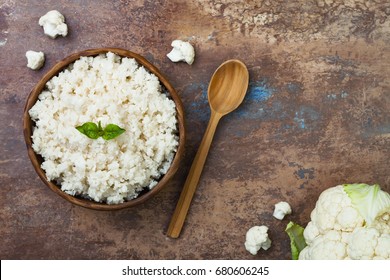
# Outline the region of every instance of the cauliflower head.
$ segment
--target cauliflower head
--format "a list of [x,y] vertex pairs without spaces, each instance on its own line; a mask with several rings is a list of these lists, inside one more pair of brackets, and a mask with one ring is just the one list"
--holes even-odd
[[390,194],[380,189],[379,185],[353,184],[340,185],[327,189],[321,193],[310,216],[311,220],[304,229],[297,225],[291,222],[285,230],[290,235],[293,259],[360,259],[390,259]]

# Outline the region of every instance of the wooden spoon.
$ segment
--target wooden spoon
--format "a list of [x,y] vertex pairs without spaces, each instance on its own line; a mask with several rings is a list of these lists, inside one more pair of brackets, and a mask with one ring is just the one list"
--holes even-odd
[[208,99],[211,110],[211,116],[209,122],[198,151],[195,157],[190,170],[169,226],[167,231],[167,235],[173,238],[179,237],[182,228],[189,208],[205,163],[208,152],[219,120],[225,115],[233,111],[242,103],[248,87],[249,79],[249,74],[245,64],[238,60],[228,60],[219,66],[212,77],[208,89]]

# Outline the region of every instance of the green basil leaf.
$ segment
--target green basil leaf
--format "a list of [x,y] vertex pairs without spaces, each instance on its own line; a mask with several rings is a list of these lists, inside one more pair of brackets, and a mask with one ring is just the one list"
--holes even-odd
[[104,128],[102,138],[106,140],[109,140],[115,138],[125,132],[125,129],[122,128],[114,124],[109,124]]
[[99,133],[99,129],[97,125],[95,123],[91,122],[87,122],[80,126],[77,126],[76,129],[83,134],[92,139],[96,139],[100,136]]
[[114,138],[125,132],[125,130],[114,124],[109,124],[103,129],[101,125],[100,121],[96,124],[92,122],[87,122],[80,126],[77,126],[76,129],[88,137],[92,139],[96,139],[100,137],[101,137],[106,140],[109,140]]

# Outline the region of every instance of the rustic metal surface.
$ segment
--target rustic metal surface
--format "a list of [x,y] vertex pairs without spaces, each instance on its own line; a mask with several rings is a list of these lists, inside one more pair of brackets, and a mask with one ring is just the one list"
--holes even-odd
[[[326,188],[345,182],[379,183],[385,190],[390,191],[390,5],[388,1],[349,0],[287,1],[282,0],[266,1],[202,0],[180,1],[64,1],[24,1],[0,0],[0,13],[0,255],[2,259],[289,259],[289,242],[283,231],[289,219],[305,225],[319,193]],[[118,47],[128,49],[145,56],[169,78],[181,97],[186,111],[188,135],[185,158],[178,173],[166,189],[140,207],[112,212],[98,212],[71,205],[48,189],[36,175],[27,156],[22,133],[22,113],[26,97],[34,85],[54,63],[73,52],[94,47]],[[164,235],[191,162],[206,126],[209,115],[206,93],[209,79],[219,64],[230,58],[240,59],[246,63],[250,72],[250,88],[242,106],[220,123],[182,235],[177,241]],[[45,36],[38,22],[39,17],[52,9],[57,9],[65,15],[69,30],[68,37],[53,40]],[[263,224],[269,226],[272,248],[253,257],[244,249],[245,233],[250,227]],[[189,40],[196,48],[196,59],[192,66],[182,63],[174,64],[166,58],[172,39]],[[25,51],[32,49],[46,52],[46,64],[39,72],[26,68]],[[282,200],[288,201],[295,212],[283,222],[272,218],[273,205]]]

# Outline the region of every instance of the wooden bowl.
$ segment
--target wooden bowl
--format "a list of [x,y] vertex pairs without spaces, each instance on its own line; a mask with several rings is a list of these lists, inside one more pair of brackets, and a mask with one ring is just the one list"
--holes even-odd
[[[184,152],[185,138],[184,113],[182,102],[175,90],[164,75],[152,64],[140,55],[123,49],[113,48],[100,48],[94,49],[86,50],[72,54],[59,62],[51,69],[46,73],[33,89],[29,95],[24,109],[23,120],[24,137],[26,142],[29,157],[35,170],[44,183],[53,191],[68,201],[72,203],[86,208],[98,210],[116,210],[134,206],[144,202],[159,192],[163,188],[176,172],[178,168]],[[169,93],[169,97],[175,102],[177,115],[179,138],[179,142],[176,154],[167,173],[160,178],[158,184],[150,190],[142,192],[137,198],[118,204],[111,204],[101,203],[75,196],[70,195],[61,190],[59,186],[48,180],[45,173],[41,167],[43,160],[41,156],[35,153],[32,147],[32,130],[34,123],[31,119],[28,112],[32,106],[36,103],[38,96],[45,87],[46,83],[65,68],[82,56],[95,56],[99,54],[108,52],[112,52],[120,56],[125,57],[134,58],[138,63],[157,76],[162,84]]]

